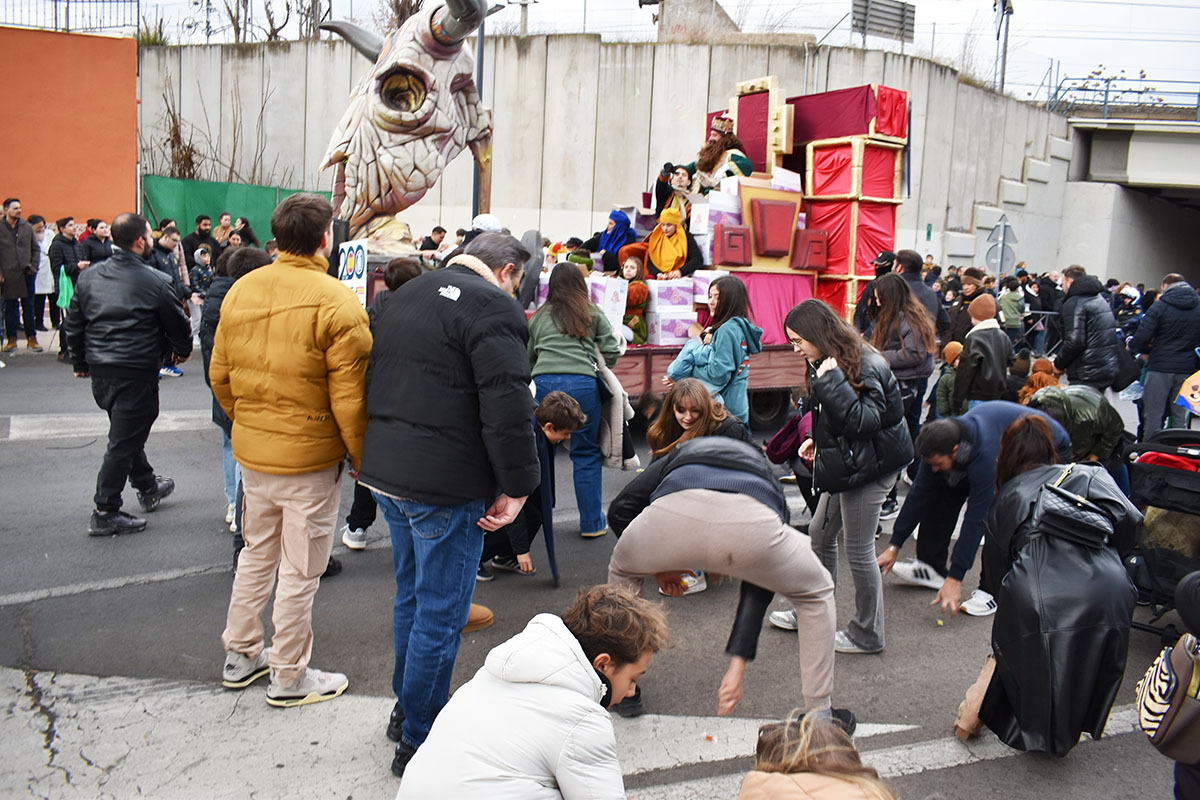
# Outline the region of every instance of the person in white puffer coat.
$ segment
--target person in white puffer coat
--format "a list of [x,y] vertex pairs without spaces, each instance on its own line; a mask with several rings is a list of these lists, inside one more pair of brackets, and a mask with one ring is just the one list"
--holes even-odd
[[608,707],[633,693],[653,654],[667,644],[666,620],[661,608],[620,587],[604,585],[583,591],[561,616],[545,613],[536,615],[522,632],[492,650],[475,676],[455,693],[436,718],[429,735],[407,765],[396,800],[427,800],[431,798],[506,800],[550,800],[578,798],[623,800],[626,796]]

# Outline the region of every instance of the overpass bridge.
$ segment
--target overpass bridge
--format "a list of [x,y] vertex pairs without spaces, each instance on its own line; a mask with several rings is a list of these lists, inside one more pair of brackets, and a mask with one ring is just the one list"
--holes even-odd
[[1190,208],[1200,209],[1200,121],[1132,119],[1086,119],[1074,118],[1068,122],[1074,133],[1081,138],[1087,180],[1114,183],[1148,192]]

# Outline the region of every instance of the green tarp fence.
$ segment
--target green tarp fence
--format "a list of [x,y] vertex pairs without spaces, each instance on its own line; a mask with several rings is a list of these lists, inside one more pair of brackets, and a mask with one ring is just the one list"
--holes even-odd
[[[194,231],[194,218],[201,214],[208,214],[216,226],[220,213],[229,212],[235,221],[239,216],[247,218],[261,245],[271,238],[270,225],[271,214],[280,200],[303,190],[229,183],[187,180],[148,175],[142,178],[143,215],[157,228],[161,218],[175,219],[183,236]],[[317,192],[328,200],[330,192]]]

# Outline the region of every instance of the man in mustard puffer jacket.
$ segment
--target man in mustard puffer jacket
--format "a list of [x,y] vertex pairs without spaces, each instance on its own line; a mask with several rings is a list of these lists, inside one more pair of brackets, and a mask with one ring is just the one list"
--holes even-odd
[[[347,676],[308,668],[312,644],[311,616],[313,599],[331,551],[340,497],[340,483],[347,455],[354,471],[359,467],[366,421],[365,376],[372,341],[366,313],[350,290],[326,273],[332,239],[332,206],[320,196],[299,193],[284,200],[272,214],[271,229],[280,249],[278,260],[239,279],[224,299],[209,370],[212,392],[232,421],[233,455],[243,468],[245,546],[240,555],[222,640],[226,651],[222,685],[232,689],[244,688],[271,671],[267,702],[276,706],[296,706],[338,697],[347,687]],[[261,616],[279,572],[273,616],[273,647],[264,649]]]

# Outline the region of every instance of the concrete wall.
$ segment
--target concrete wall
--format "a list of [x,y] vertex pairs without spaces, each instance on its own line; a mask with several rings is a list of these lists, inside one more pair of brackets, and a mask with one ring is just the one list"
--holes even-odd
[[[909,91],[912,104],[907,200],[899,209],[897,246],[933,253],[940,263],[981,264],[987,252],[987,233],[1000,211],[1006,213],[1017,234],[1016,255],[1035,269],[1058,268],[1064,195],[1072,153],[1065,118],[963,83],[952,68],[914,57],[855,49],[767,43],[718,45],[601,43],[597,36],[492,37],[486,44],[484,98],[495,116],[493,209],[515,232],[536,226],[555,240],[598,230],[613,205],[638,205],[664,161],[691,161],[704,138],[704,112],[726,107],[738,81],[776,74],[786,97],[878,82]],[[217,179],[257,174],[259,182],[328,189],[331,178],[315,170],[354,81],[368,68],[365,60],[341,41],[273,45],[149,48],[141,51],[142,150],[161,138],[161,95],[168,89],[184,121],[206,135],[221,155]],[[472,168],[466,153],[451,165],[440,184],[405,215],[418,233],[438,223],[452,230],[469,222]]]
[[1078,263],[1097,276],[1144,283],[1148,288],[1158,288],[1162,276],[1170,272],[1182,273],[1194,286],[1200,279],[1200,260],[1195,256],[1200,250],[1200,212],[1187,209],[1140,191],[1109,183],[1070,182],[1066,186],[1062,232],[1058,262],[1063,265]]

